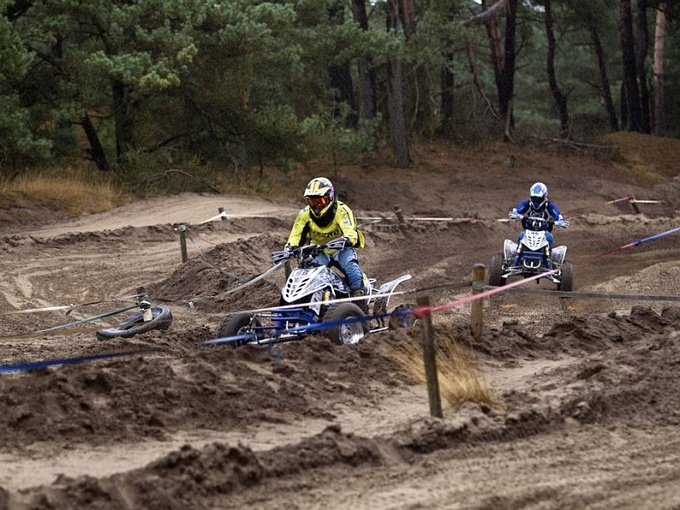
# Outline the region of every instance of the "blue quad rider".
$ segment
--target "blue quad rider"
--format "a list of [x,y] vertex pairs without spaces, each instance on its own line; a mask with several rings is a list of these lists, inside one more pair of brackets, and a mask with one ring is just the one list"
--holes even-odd
[[[535,182],[530,189],[530,197],[520,202],[509,214],[510,219],[522,221],[523,230],[519,235],[517,242],[519,246],[525,234],[524,230],[546,230],[546,237],[551,251],[552,251],[554,240],[552,232],[553,224],[566,229],[570,224],[563,216],[556,205],[552,202],[548,200],[548,188],[543,182]],[[552,267],[550,256],[548,256],[545,262],[546,267],[549,271]],[[513,263],[514,266],[519,265],[519,254]],[[532,218],[539,218],[547,221],[540,222],[532,221]]]
[[[365,243],[363,234],[357,227],[356,219],[351,209],[344,203],[336,198],[332,183],[326,177],[318,177],[311,180],[304,191],[304,195],[307,205],[298,213],[291,230],[285,249],[295,249],[309,241],[316,244],[322,244],[338,238],[344,238],[345,242],[343,250],[334,250],[327,248],[315,258],[314,263],[327,266],[337,265],[347,277],[351,297],[357,297],[366,296],[365,283],[365,276],[359,266],[356,248],[363,248]],[[356,303],[366,312],[366,300],[360,300]]]

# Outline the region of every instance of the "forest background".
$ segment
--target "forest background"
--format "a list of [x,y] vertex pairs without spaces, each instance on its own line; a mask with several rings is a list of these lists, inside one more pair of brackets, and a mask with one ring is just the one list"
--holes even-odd
[[[0,0],[0,177],[3,208],[26,198],[43,199],[76,214],[107,208],[129,196],[180,191],[239,191],[271,192],[285,177],[313,158],[324,160],[328,167],[359,162],[365,155],[382,151],[396,170],[414,165],[412,146],[424,141],[480,150],[497,143],[540,146],[617,157],[604,135],[619,131],[633,131],[653,136],[680,137],[680,4],[672,0],[277,0],[138,0]],[[74,188],[63,189],[63,181],[83,183],[77,188],[88,200],[76,201]],[[277,185],[265,168],[275,169]]]

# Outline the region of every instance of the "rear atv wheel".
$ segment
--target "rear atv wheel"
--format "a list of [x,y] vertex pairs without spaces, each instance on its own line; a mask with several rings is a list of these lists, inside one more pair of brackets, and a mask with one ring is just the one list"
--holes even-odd
[[327,336],[330,340],[339,345],[356,344],[368,333],[370,328],[367,320],[358,320],[367,317],[359,306],[353,303],[342,303],[328,311],[322,323],[340,322],[349,319],[352,321],[330,327],[321,331],[323,335]]

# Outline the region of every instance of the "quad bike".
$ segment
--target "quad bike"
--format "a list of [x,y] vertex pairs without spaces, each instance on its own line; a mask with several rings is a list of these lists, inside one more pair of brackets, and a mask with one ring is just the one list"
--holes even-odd
[[364,319],[366,315],[357,302],[343,299],[351,297],[349,287],[343,275],[334,268],[316,265],[312,260],[325,248],[342,249],[345,240],[334,240],[321,245],[312,244],[290,250],[276,251],[271,254],[275,264],[295,259],[298,265],[290,273],[281,290],[281,296],[277,307],[259,313],[239,312],[225,318],[218,330],[218,338],[239,337],[234,340],[233,345],[268,345],[301,339],[313,334],[325,336],[337,344],[354,344],[360,341],[365,335],[390,328],[413,325],[414,317],[406,312],[415,306],[401,305],[393,310],[403,312],[387,316],[387,307],[395,289],[401,283],[410,279],[411,275],[406,274],[376,287],[376,278],[367,278],[365,284],[366,294],[364,304],[374,313],[370,320]]
[[[554,220],[535,217],[518,215],[515,219],[521,219],[528,222],[530,228],[526,228],[520,244],[512,240],[505,239],[503,253],[494,255],[491,260],[488,283],[493,286],[504,286],[508,278],[516,276],[529,277],[552,270],[556,271],[546,275],[546,279],[556,284],[557,290],[564,291],[572,291],[574,270],[573,263],[565,258],[567,247],[563,245],[550,250],[548,240],[544,229],[545,223],[555,223]],[[545,278],[538,278],[537,282]],[[562,225],[557,221],[558,226]]]

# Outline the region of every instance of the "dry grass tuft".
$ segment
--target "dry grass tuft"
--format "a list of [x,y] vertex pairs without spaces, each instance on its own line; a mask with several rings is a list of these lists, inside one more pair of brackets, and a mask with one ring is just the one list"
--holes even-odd
[[[471,350],[463,343],[452,337],[436,339],[436,359],[441,400],[455,408],[468,401],[496,408],[503,408],[503,404],[493,393],[475,364]],[[426,383],[426,377],[423,359],[422,343],[418,339],[404,336],[398,343],[390,343],[389,349],[385,350],[385,355],[391,359],[410,377],[419,382]]]
[[3,195],[26,198],[38,203],[46,204],[75,216],[79,216],[108,210],[129,200],[110,179],[80,171],[62,171],[52,173],[32,173],[24,174],[11,181],[2,183],[0,189]]

